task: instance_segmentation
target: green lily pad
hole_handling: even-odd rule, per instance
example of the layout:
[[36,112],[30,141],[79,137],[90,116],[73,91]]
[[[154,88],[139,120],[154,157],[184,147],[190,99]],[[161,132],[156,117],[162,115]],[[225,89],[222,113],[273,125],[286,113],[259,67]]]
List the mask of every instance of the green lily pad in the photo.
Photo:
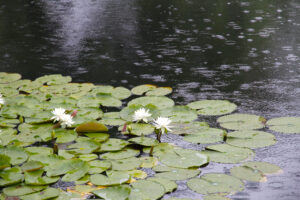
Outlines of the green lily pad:
[[160,162],[166,165],[171,167],[182,168],[186,168],[199,167],[208,163],[208,157],[200,152],[198,151],[186,149],[174,149],[174,152],[165,154],[159,157]]
[[142,95],[146,92],[150,90],[155,89],[156,87],[155,85],[145,84],[144,85],[140,85],[135,87],[131,89],[131,92],[136,95]]
[[37,186],[21,185],[18,185],[9,187],[3,189],[3,193],[7,196],[20,196],[33,193],[46,189],[46,186]]
[[12,168],[7,168],[3,170],[0,171],[0,186],[7,186],[15,184],[22,182],[24,177],[20,168],[18,167],[14,167]]
[[122,119],[118,118],[113,118],[115,119],[109,118],[101,118],[103,119],[99,120],[99,124],[100,123],[110,126],[120,126],[126,123],[126,121]]
[[85,133],[86,136],[92,139],[97,142],[101,143],[107,141],[109,138],[109,134],[105,133]]
[[141,162],[138,158],[134,157],[132,157],[130,158],[123,159],[117,160],[111,160],[112,166],[112,170],[116,170],[120,171],[127,170],[132,170],[140,167],[141,163]]
[[[151,124],[137,123],[133,123],[128,125],[127,124],[127,128],[126,132],[123,132],[123,134],[129,134],[138,136],[147,135],[148,135],[154,132],[154,126],[150,125]],[[124,126],[119,127],[119,131],[120,131],[124,128],[123,127]],[[129,129],[129,128],[131,128],[130,132]]]
[[160,116],[165,117],[171,118],[172,122],[189,122],[194,120],[198,118],[196,111],[193,110],[186,106],[174,106],[172,107],[166,108],[161,110],[160,113],[161,113]]
[[266,179],[261,171],[252,169],[252,168],[247,167],[243,166],[237,166],[230,169],[230,171],[231,175],[240,179],[255,182],[265,182],[266,180]]
[[255,170],[259,170],[260,171],[264,174],[273,174],[277,173],[282,172],[282,169],[279,167],[273,164],[265,162],[261,162],[254,161],[250,162],[243,163],[243,167],[244,166],[251,168]]
[[[163,172],[156,173],[154,177],[161,178],[176,181],[181,180],[185,180],[196,176],[200,174],[200,170],[196,169],[182,169],[170,167],[166,167]],[[156,169],[154,168],[152,169],[156,171]]]
[[159,142],[155,139],[147,137],[141,136],[143,137],[137,137],[129,139],[128,141],[134,143],[134,144],[138,144],[144,146],[155,146],[159,144]]
[[8,167],[10,167],[10,157],[6,156],[8,155],[0,154],[0,170],[4,169]]
[[102,93],[98,93],[97,95],[96,93],[96,97],[98,101],[99,101],[102,106],[109,107],[119,107],[123,104],[122,103],[118,98],[116,98],[113,96],[109,94]]
[[18,80],[21,79],[21,75],[16,73],[12,73],[0,72],[0,84],[13,82]]
[[228,193],[232,193],[241,191],[244,189],[244,185],[242,181],[232,176],[231,176],[224,174],[213,173],[209,173],[204,175],[199,178],[195,178],[188,181],[187,184],[189,188],[198,193],[203,194],[209,194]]
[[36,79],[35,78],[35,82],[42,83],[40,84],[55,85],[60,85],[71,82],[72,80],[73,79],[69,76],[63,76],[59,74],[54,74],[50,75],[45,75],[40,77]]
[[196,199],[186,198],[182,198],[171,197],[171,198],[164,199],[166,198],[162,199],[164,200],[199,200],[201,199]]
[[80,155],[78,158],[81,160],[86,161],[90,161],[94,160],[98,158],[97,154],[82,154],[84,155]]
[[131,192],[131,188],[128,186],[121,185],[119,186],[115,186],[99,190],[96,190],[92,192],[97,196],[106,200],[127,200]]
[[31,200],[35,199],[44,200],[53,198],[59,196],[60,192],[58,189],[52,188],[48,188],[42,191],[26,195],[22,196],[20,196],[20,199],[22,200]]
[[174,106],[174,104],[175,104],[173,100],[167,97],[161,96],[148,96],[144,97],[141,97],[134,99],[129,102],[128,103],[129,106],[134,104],[139,105],[145,106],[149,104],[151,104],[155,106],[160,109],[162,109]]
[[92,133],[101,132],[107,132],[108,130],[108,129],[105,125],[95,122],[90,122],[82,124],[76,128],[76,132],[81,133],[85,133],[94,132]]
[[85,176],[88,172],[89,170],[89,166],[87,162],[80,160],[82,162],[75,162],[78,160],[72,160],[72,167],[73,169],[68,171],[62,178],[61,180],[67,182],[77,181],[78,180]]
[[158,159],[155,157],[141,157],[139,158],[141,162],[141,163],[140,167],[145,168],[151,168],[157,165],[158,163]]
[[198,131],[192,134],[186,135],[183,139],[188,142],[202,144],[214,143],[218,142],[223,141],[225,134],[226,136],[226,131],[225,131],[221,129],[211,128],[207,128],[209,129],[203,129],[202,131]]
[[202,151],[202,153],[208,156],[210,160],[211,161],[219,163],[238,163],[245,160],[250,158],[254,156],[256,154],[250,149],[246,148],[236,147],[231,145],[225,144],[219,144],[215,145],[207,146],[205,151]]
[[89,154],[96,151],[96,150],[100,149],[101,144],[89,138],[83,137],[76,139],[76,143],[69,145],[68,144],[68,149],[70,153],[79,154]]
[[55,136],[57,139],[56,138],[56,143],[68,143],[73,141],[76,140],[78,135],[77,134],[74,130],[59,129],[55,129],[54,132],[55,132]]
[[10,157],[10,162],[12,165],[16,165],[20,164],[24,162],[28,159],[28,155],[27,154],[24,150],[25,149],[15,146],[8,146],[6,147],[0,147],[0,154],[6,155],[6,156]]
[[89,172],[87,173],[92,174],[99,174],[111,168],[112,165],[110,161],[102,160],[95,160],[93,161],[92,161],[88,163],[90,167],[89,168]]
[[97,85],[99,86],[94,87],[92,91],[90,92],[93,94],[101,93],[105,94],[109,94],[116,98],[121,100],[124,99],[125,99],[131,96],[131,91],[123,87],[117,87],[115,88],[111,86]]
[[44,170],[35,170],[37,171],[26,172],[24,173],[25,179],[25,183],[28,185],[46,185],[51,184],[57,182],[60,178],[59,176],[55,177],[52,177],[42,176],[44,172]]
[[100,174],[95,174],[90,176],[90,181],[95,185],[106,186],[121,185],[121,184],[126,182],[130,179],[130,175],[128,173],[124,172],[115,172],[107,176]]
[[181,134],[185,135],[188,134],[192,134],[207,130],[208,128],[209,130],[209,126],[206,122],[202,122],[194,121],[193,122],[179,123],[175,123],[173,126],[172,130],[172,134],[176,134],[181,135]]
[[223,116],[217,119],[217,122],[220,123],[220,126],[227,129],[234,130],[252,130],[264,128],[265,125],[264,124],[266,121],[263,117],[255,115],[249,114],[233,114],[229,115]]
[[[164,187],[160,184],[156,182],[144,180],[140,180],[131,184],[133,188],[131,194],[134,193],[140,193],[142,197],[143,200],[149,199],[153,200],[161,198],[164,195],[165,191]],[[136,199],[135,197],[132,199]],[[131,199],[130,197],[129,199]]]
[[41,162],[37,161],[27,161],[29,162],[24,163],[21,168],[22,168],[23,172],[28,172],[38,170],[44,167],[44,166]]
[[166,179],[159,178],[153,177],[149,178],[147,180],[156,182],[164,186],[166,194],[167,193],[169,193],[177,189],[177,184],[173,181]]
[[105,142],[101,144],[101,150],[102,152],[109,151],[117,151],[121,150],[127,146],[128,144],[129,146],[129,142],[128,142],[125,140],[113,138],[108,139],[106,142]]
[[134,157],[140,154],[140,151],[139,150],[128,147],[125,148],[120,151],[110,152],[102,154],[101,153],[101,158],[104,159],[116,160],[123,159],[127,158]]
[[237,107],[235,104],[230,102],[226,100],[200,100],[202,101],[198,101],[190,103],[187,106],[191,108],[192,109],[196,109],[199,115],[222,115],[230,113],[234,111]]
[[300,117],[278,117],[280,118],[275,118],[268,120],[266,124],[270,130],[272,130],[280,133],[284,133],[291,134],[300,133]]
[[274,135],[271,134],[266,132],[260,131],[242,130],[244,131],[237,131],[231,132],[227,134],[227,138],[226,143],[227,143],[234,146],[252,148],[257,148],[264,147],[272,145],[276,143],[276,139]]
[[154,88],[146,92],[146,96],[164,96],[169,94],[172,93],[172,88],[170,87],[156,87],[158,88]]
[[45,147],[35,147],[31,146],[33,147],[27,147],[23,149],[30,155],[28,156],[41,154],[48,155],[53,154],[53,148]]

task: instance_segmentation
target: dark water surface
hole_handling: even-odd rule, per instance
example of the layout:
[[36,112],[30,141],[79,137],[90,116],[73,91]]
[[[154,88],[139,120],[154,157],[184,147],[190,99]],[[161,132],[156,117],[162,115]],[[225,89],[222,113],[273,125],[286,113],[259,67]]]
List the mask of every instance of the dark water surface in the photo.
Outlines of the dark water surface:
[[[283,116],[300,116],[300,0],[61,0],[57,1],[51,0],[0,0],[0,71],[21,73],[24,78],[33,79],[45,74],[59,73],[72,76],[74,82],[91,82],[97,84],[121,85],[130,88],[140,84],[151,83],[163,86],[171,86],[174,90],[172,97],[179,105],[202,99],[227,99],[239,105],[238,112],[258,114],[268,118]],[[300,135],[287,135],[274,133],[279,143],[270,147],[257,149],[255,160],[271,162],[280,166],[285,172],[281,175],[268,177],[267,183],[253,183],[247,182],[245,191],[235,194],[232,198],[236,200],[300,200]],[[167,196],[186,197],[198,197],[202,196],[189,190],[185,184],[180,184],[178,190]],[[228,172],[232,165],[211,164],[201,172]],[[164,140],[174,142],[179,145],[191,148],[197,148],[168,135]]]

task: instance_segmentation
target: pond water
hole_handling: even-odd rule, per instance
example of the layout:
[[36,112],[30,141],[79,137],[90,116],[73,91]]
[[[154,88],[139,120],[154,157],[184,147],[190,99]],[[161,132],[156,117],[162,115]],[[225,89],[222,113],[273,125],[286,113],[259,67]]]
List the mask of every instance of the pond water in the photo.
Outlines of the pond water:
[[[67,0],[53,1],[45,0],[33,1],[11,0],[0,2],[0,71],[21,73],[24,78],[33,79],[42,75],[58,73],[73,76],[73,82],[91,82],[97,84],[108,84],[116,86],[124,86],[128,88],[145,83],[150,83],[162,86],[170,86],[175,90],[171,96],[178,105],[201,99],[227,99],[239,105],[237,112],[257,114],[269,118],[284,116],[300,116],[300,2],[296,0],[201,0]],[[246,190],[231,196],[235,200],[255,200],[259,199],[292,200],[300,199],[300,135],[290,135],[274,133],[278,141],[276,145],[256,150],[256,160],[270,162],[278,165],[284,170],[284,174],[268,177],[267,183],[246,183]],[[200,197],[181,183],[177,191],[167,196],[184,197]],[[232,165],[210,164],[201,172],[227,172]],[[178,140],[175,136],[169,135],[162,139],[189,148],[200,148]],[[199,118],[215,125],[215,118]]]

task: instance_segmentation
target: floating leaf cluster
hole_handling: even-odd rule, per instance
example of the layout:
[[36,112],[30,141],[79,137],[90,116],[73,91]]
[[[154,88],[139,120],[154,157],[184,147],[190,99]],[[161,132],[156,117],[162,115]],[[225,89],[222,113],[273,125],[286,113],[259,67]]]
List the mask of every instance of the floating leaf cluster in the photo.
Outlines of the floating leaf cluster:
[[[230,199],[224,196],[244,190],[244,181],[266,181],[266,175],[281,172],[280,168],[269,163],[249,161],[255,157],[254,148],[265,147],[277,143],[274,134],[258,130],[267,127],[271,130],[283,133],[299,133],[300,117],[275,118],[268,121],[262,117],[250,114],[237,113],[226,115],[238,109],[235,104],[225,100],[202,100],[183,105],[175,105],[175,101],[165,96],[172,92],[172,88],[143,85],[135,87],[130,90],[123,87],[103,86],[90,83],[71,83],[71,77],[59,75],[48,75],[40,77],[33,81],[21,79],[20,74],[0,72],[0,92],[4,101],[0,111],[0,186],[2,191],[0,199],[52,199],[58,200],[98,198],[102,199],[137,200],[161,199],[167,193],[171,193],[177,189],[176,181],[187,180],[187,186],[195,192],[204,195],[204,200],[223,199]],[[167,134],[177,134],[185,142],[207,145],[202,151],[182,148],[169,143],[161,143],[155,139],[155,128],[152,122],[159,117],[166,117],[172,121],[172,131]],[[76,111],[71,127],[56,127],[53,123],[51,110],[63,107],[68,115]],[[230,168],[230,174],[208,173],[200,175],[209,162],[243,164]],[[217,120],[220,128],[211,128],[206,122],[198,121],[199,116],[220,116]],[[151,113],[146,120],[133,120],[134,113],[140,109],[144,109]],[[177,198],[173,197],[168,200],[187,200],[190,198]],[[131,101],[125,100],[130,97]]]

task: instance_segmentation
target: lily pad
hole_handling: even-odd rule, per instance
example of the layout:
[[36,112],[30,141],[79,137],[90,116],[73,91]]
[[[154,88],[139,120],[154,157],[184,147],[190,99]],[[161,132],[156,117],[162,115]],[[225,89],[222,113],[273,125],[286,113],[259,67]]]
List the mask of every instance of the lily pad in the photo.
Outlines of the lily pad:
[[141,163],[140,167],[145,168],[151,168],[157,165],[158,163],[158,159],[155,157],[141,157],[139,158],[142,163]]
[[191,108],[192,109],[196,109],[199,115],[222,115],[230,113],[234,111],[237,107],[235,104],[230,102],[226,100],[200,100],[202,101],[198,101],[190,103],[187,106]]
[[95,174],[90,176],[90,181],[95,185],[106,186],[121,185],[121,184],[126,182],[130,179],[130,175],[128,173],[124,172],[115,172],[110,175],[111,176],[107,176],[100,174]]
[[147,96],[164,96],[169,94],[172,93],[172,88],[170,87],[156,87],[158,88],[154,88],[152,89],[147,92],[146,93]]
[[227,129],[234,130],[252,130],[264,128],[266,120],[263,117],[255,115],[249,114],[233,114],[229,115],[223,116],[217,119],[217,122],[220,123],[220,126]]
[[8,167],[10,167],[10,157],[6,156],[8,155],[0,154],[0,170],[4,169]]
[[199,151],[184,149],[174,149],[174,152],[165,154],[159,157],[160,162],[166,165],[171,167],[182,168],[186,168],[199,167],[208,163],[208,157],[200,152]]
[[24,150],[25,149],[15,146],[8,146],[6,147],[0,147],[0,154],[6,155],[6,156],[10,157],[10,162],[13,166],[14,165],[20,164],[24,162],[28,159],[28,155],[27,154]]
[[36,79],[35,78],[35,82],[42,83],[40,84],[55,85],[61,85],[72,81],[72,78],[69,76],[63,76],[59,74],[53,74],[51,75],[45,75],[40,77]]
[[270,130],[272,130],[280,133],[284,133],[291,134],[300,133],[300,117],[278,117],[280,118],[275,118],[268,120],[266,124]]
[[161,113],[160,116],[165,117],[171,118],[172,122],[189,122],[194,120],[198,118],[196,111],[193,110],[186,106],[174,106],[172,107],[163,109],[159,112]]
[[12,73],[0,72],[0,84],[13,82],[19,80],[21,77],[21,75],[16,73]]
[[12,168],[7,168],[3,170],[0,171],[0,186],[7,186],[15,184],[22,182],[24,177],[20,168],[18,167],[14,167]]
[[230,169],[230,171],[231,175],[240,179],[255,182],[265,182],[266,180],[266,179],[261,171],[257,170],[255,170],[251,168],[244,166],[237,166]]
[[232,176],[231,176],[224,174],[213,173],[209,173],[204,175],[199,178],[195,178],[188,181],[187,184],[189,188],[198,193],[203,194],[208,194],[227,193],[232,193],[241,191],[244,189],[244,185],[242,181]]
[[142,95],[146,92],[150,90],[155,89],[156,87],[155,85],[145,84],[144,85],[140,85],[135,87],[131,89],[131,92],[136,95]]
[[195,134],[195,133],[204,131],[208,129],[209,129],[209,125],[205,122],[204,122],[192,121],[194,122],[180,123],[175,123],[173,126],[172,130],[172,134],[184,135],[189,134]]
[[139,150],[127,147],[125,148],[124,149],[120,151],[110,152],[102,154],[101,153],[101,158],[104,159],[116,160],[128,158],[138,156],[136,155],[140,154],[140,151]]
[[42,191],[26,195],[22,196],[20,196],[20,199],[23,200],[30,200],[37,199],[42,200],[49,199],[59,196],[60,192],[58,189],[52,188],[48,188]]
[[173,100],[167,97],[161,96],[148,96],[144,97],[141,97],[134,99],[129,102],[128,103],[129,106],[134,104],[139,105],[145,106],[149,104],[151,104],[155,106],[160,109],[162,109],[174,106],[174,104],[175,104]]
[[117,151],[121,150],[127,146],[128,144],[129,146],[129,142],[128,142],[125,140],[113,138],[111,138],[106,141],[107,142],[102,143],[101,147],[101,151],[103,152],[108,151]]
[[225,134],[226,136],[226,131],[225,131],[221,129],[211,128],[207,128],[209,129],[204,129],[201,131],[194,132],[193,134],[189,134],[185,136],[184,135],[184,140],[188,142],[202,144],[214,143],[218,142],[223,141]]
[[46,186],[37,186],[21,185],[18,185],[9,187],[3,189],[3,193],[7,196],[20,196],[33,193],[46,189]]
[[276,139],[275,136],[269,133],[261,131],[244,130],[242,131],[237,131],[231,132],[227,134],[227,138],[226,143],[230,144],[231,145],[239,147],[256,148],[264,147],[272,145],[276,143]]
[[155,139],[147,137],[141,136],[143,137],[137,137],[129,139],[128,141],[134,143],[134,144],[138,144],[144,146],[155,146],[159,144],[159,142]]
[[[128,125],[127,124],[127,128],[126,132],[123,132],[123,134],[129,134],[138,136],[147,135],[148,135],[154,132],[154,126],[150,125],[151,124],[137,123],[133,123]],[[120,132],[123,128],[123,126],[119,127],[119,128]],[[131,128],[131,130],[128,129]]]
[[181,180],[185,180],[196,176],[199,174],[200,174],[200,170],[196,169],[188,169],[170,168],[168,167],[167,169],[166,167],[164,172],[157,173],[156,172],[155,177],[160,178],[162,178],[175,181]]
[[22,167],[21,167],[24,172],[28,172],[38,170],[44,167],[44,166],[41,162],[37,161],[30,161],[28,162],[23,164]]
[[70,153],[79,154],[89,154],[96,151],[96,150],[100,149],[101,144],[93,140],[88,138],[82,137],[83,138],[78,138],[74,144],[68,145],[68,150]]
[[112,170],[124,171],[125,170],[132,170],[140,167],[141,163],[141,162],[138,158],[134,157],[129,158],[117,160],[111,160],[112,166]]
[[51,184],[57,182],[60,178],[59,176],[55,177],[52,177],[42,176],[44,172],[44,170],[35,170],[37,171],[26,172],[24,173],[25,179],[25,183],[28,185],[46,185]]
[[66,143],[71,142],[77,139],[77,133],[73,130],[60,129],[56,129],[55,131],[54,129],[56,139],[56,143]]
[[[140,193],[142,196],[142,200],[150,199],[153,200],[161,198],[164,195],[165,191],[164,187],[160,184],[156,182],[144,180],[140,180],[131,184],[133,188],[132,193]],[[134,199],[136,199],[135,197]]]
[[147,180],[156,182],[164,186],[166,194],[167,193],[169,193],[177,189],[177,184],[173,181],[166,179],[159,178],[153,177],[149,178]]
[[90,122],[82,124],[76,128],[76,132],[81,133],[85,133],[94,132],[92,133],[101,132],[107,132],[108,130],[108,129],[105,125],[95,122]]
[[255,170],[259,170],[260,171],[264,174],[273,174],[281,172],[282,170],[281,168],[273,164],[265,162],[261,162],[253,161],[251,162],[249,162],[243,163],[243,167],[244,166],[251,168]]
[[99,142],[99,143],[107,141],[109,138],[109,134],[105,133],[86,133],[85,135],[90,138],[97,142]]
[[121,185],[119,186],[115,186],[99,190],[96,190],[92,192],[97,196],[106,200],[127,200],[130,194],[131,190],[132,189],[128,186]]
[[256,154],[250,149],[246,148],[236,147],[231,145],[225,144],[219,144],[215,145],[207,146],[205,151],[202,151],[202,153],[208,156],[210,160],[211,161],[219,163],[238,163],[245,160],[250,158],[254,156]]
[[100,173],[99,174],[111,168],[112,165],[110,161],[102,160],[95,160],[93,161],[92,161],[88,163],[90,167],[89,166],[89,170],[88,173],[91,174],[96,174]]

